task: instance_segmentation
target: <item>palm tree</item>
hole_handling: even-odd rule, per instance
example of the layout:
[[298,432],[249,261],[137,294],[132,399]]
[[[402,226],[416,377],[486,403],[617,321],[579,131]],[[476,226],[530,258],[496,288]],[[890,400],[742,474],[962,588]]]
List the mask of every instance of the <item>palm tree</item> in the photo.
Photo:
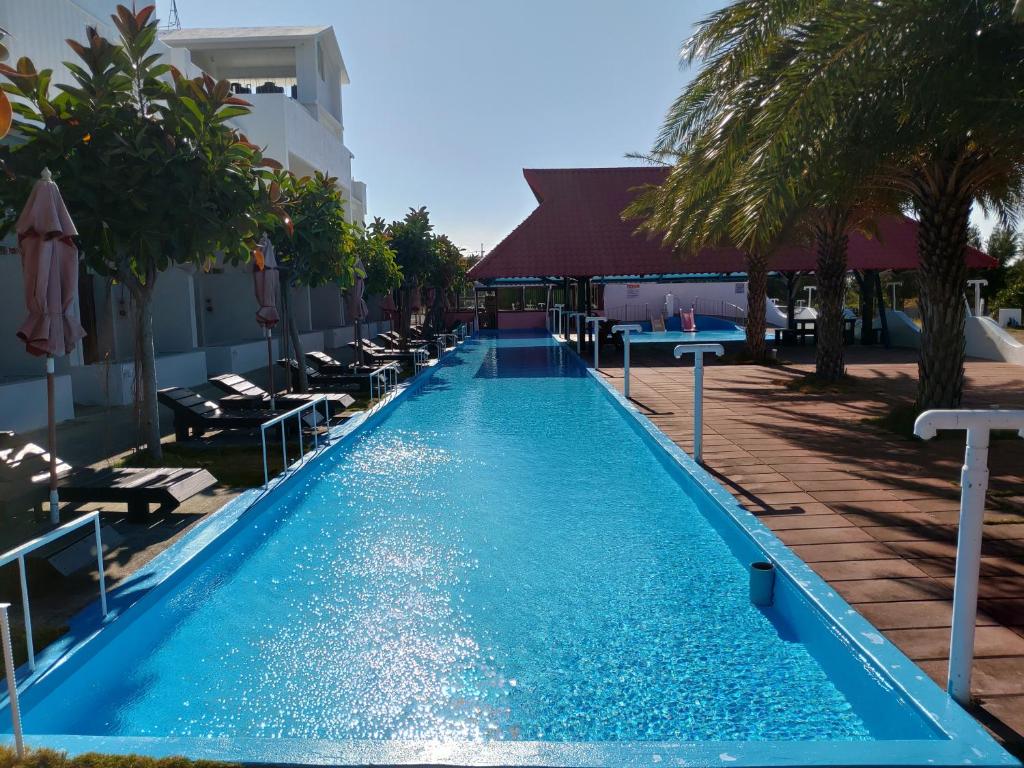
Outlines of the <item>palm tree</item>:
[[[771,58],[776,69],[773,86],[757,116],[757,128],[765,140],[750,151],[764,166],[757,178],[763,184],[746,186],[739,230],[763,230],[773,219],[790,215],[790,201],[800,201],[817,182],[811,169],[823,166],[850,188],[897,197],[918,217],[923,332],[919,372],[918,407],[958,407],[963,387],[966,251],[970,206],[976,200],[1011,219],[1021,200],[1024,152],[1024,101],[1019,90],[1024,74],[1024,28],[1013,19],[1013,0],[888,0],[884,3],[853,3],[842,0],[819,0],[815,2],[752,0],[734,3],[725,12],[772,14],[774,37],[764,35],[765,24],[750,20],[728,50],[762,44],[785,55]],[[865,163],[867,149],[875,156]]]
[[[814,244],[818,255],[816,272],[820,300],[816,376],[832,382],[844,374],[842,319],[845,292],[846,256],[849,231],[870,224],[870,215],[879,208],[893,210],[894,202],[877,192],[848,183],[851,168],[869,168],[876,154],[858,140],[856,121],[837,122],[800,146],[788,146],[783,168],[775,142],[786,133],[764,123],[765,106],[775,95],[796,48],[788,36],[810,4],[806,2],[770,2],[753,0],[733,4],[705,19],[683,49],[686,60],[703,59],[702,69],[669,110],[653,155],[672,159],[676,179],[647,194],[633,212],[647,215],[646,229],[663,232],[667,242],[678,243],[680,232],[692,235],[682,241],[690,247],[708,243],[709,238],[729,240],[750,252],[750,302],[762,306],[767,266],[762,255],[785,243]],[[846,169],[836,169],[826,160],[832,143],[841,140],[861,151],[849,153]],[[748,312],[748,341],[763,344],[763,313]],[[684,217],[702,218],[710,211],[719,212],[712,220],[719,229],[695,228]],[[799,168],[796,182],[786,175]],[[804,119],[797,112],[790,119]]]

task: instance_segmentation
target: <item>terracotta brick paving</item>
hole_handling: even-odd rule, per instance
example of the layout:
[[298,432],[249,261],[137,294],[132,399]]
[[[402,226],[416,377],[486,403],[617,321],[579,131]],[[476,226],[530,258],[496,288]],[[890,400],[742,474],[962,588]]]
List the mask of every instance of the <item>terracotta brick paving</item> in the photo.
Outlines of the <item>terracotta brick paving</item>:
[[[945,685],[959,501],[959,470],[963,454],[962,438],[924,442],[902,438],[864,422],[866,418],[881,416],[895,403],[912,401],[918,370],[907,353],[853,349],[849,354],[852,383],[830,393],[803,394],[784,385],[812,369],[805,363],[772,368],[712,364],[705,369],[704,458],[706,465],[746,508],[758,515],[791,548],[940,684]],[[1024,750],[1024,440],[997,440],[990,449],[991,486],[986,518],[973,688],[978,704],[973,713],[1017,754]],[[646,351],[632,370],[631,394],[638,407],[687,452],[692,451],[692,377],[690,367]],[[965,407],[1024,407],[1024,368],[996,363],[969,362]],[[622,372],[612,359],[601,371],[621,390]]]

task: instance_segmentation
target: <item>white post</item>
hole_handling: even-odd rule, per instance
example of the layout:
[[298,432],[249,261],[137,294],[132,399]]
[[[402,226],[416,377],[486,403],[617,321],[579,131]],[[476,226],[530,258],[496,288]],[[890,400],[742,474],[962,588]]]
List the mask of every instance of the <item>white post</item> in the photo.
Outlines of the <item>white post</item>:
[[561,335],[562,329],[562,317],[564,304],[557,304],[553,306],[556,313],[556,318],[555,335]]
[[961,501],[954,587],[952,624],[947,692],[960,704],[967,705],[970,700],[970,685],[973,656],[985,499],[989,475],[987,463],[990,434],[991,429],[1016,429],[1024,438],[1024,410],[930,410],[921,414],[915,422],[914,433],[925,440],[933,438],[939,430],[967,430],[965,458],[961,473]]
[[897,299],[897,288],[902,286],[902,282],[891,282],[890,286],[892,290],[892,297],[891,308],[896,311]]
[[812,307],[812,296],[814,291],[815,293],[816,287],[814,286],[806,286],[805,289],[808,295],[807,303],[807,307],[810,308]]
[[0,641],[5,666],[10,708],[15,744],[16,754],[19,759],[24,757],[24,747],[18,696],[8,613],[9,604],[0,602]]
[[107,616],[108,612],[104,565],[101,534],[101,527],[99,515],[94,518],[94,535],[97,552],[97,557],[98,575],[100,594],[101,609],[104,620]]
[[974,316],[983,316],[983,310],[981,296],[981,288],[988,285],[988,281],[985,279],[973,279],[967,281],[968,287],[973,287],[974,291]]
[[577,352],[580,355],[582,351],[581,346],[581,318],[585,318],[586,314],[582,312],[575,312],[571,314],[575,319],[575,328]]
[[593,334],[594,338],[594,368],[596,371],[599,367],[599,353],[600,341],[599,334],[600,322],[604,320],[604,318],[599,316],[593,316],[585,318],[585,322],[594,324]]
[[685,354],[692,354],[694,358],[694,460],[698,463],[702,463],[702,433],[703,429],[702,410],[703,386],[703,354],[712,353],[719,357],[724,356],[724,347],[720,344],[689,344],[675,346],[673,353],[675,358],[679,359]]
[[642,327],[638,324],[619,324],[612,327],[612,333],[623,333],[624,351],[624,397],[629,400],[630,380],[630,336],[631,332],[642,332]]

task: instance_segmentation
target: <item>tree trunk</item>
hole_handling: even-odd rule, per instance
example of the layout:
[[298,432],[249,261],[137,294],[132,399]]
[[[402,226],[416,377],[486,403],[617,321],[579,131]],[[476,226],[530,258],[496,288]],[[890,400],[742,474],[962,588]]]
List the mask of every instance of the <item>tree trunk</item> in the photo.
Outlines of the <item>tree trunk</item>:
[[403,348],[409,348],[409,334],[411,323],[411,316],[412,312],[411,303],[411,289],[404,286],[398,292],[399,301],[398,314],[399,326],[398,331]]
[[874,270],[864,270],[861,279],[858,283],[861,314],[861,330],[860,343],[866,346],[875,344],[874,319]]
[[290,299],[290,285],[286,282],[281,286],[282,302],[284,310],[288,336],[298,364],[297,375],[297,390],[301,393],[307,392],[309,387],[303,346],[294,317],[293,304]]
[[847,269],[848,236],[845,228],[846,216],[829,213],[816,229],[818,315],[817,319],[816,376],[826,381],[835,382],[844,375],[843,312],[845,301],[845,277]]
[[746,345],[754,363],[760,364],[765,361],[767,348],[765,336],[766,330],[765,303],[766,305],[768,275],[767,258],[761,253],[751,253],[747,255],[748,271],[747,315],[746,322]]
[[915,203],[919,219],[918,246],[920,261],[920,298],[922,321],[922,343],[919,361],[918,408],[959,408],[962,399],[964,374],[966,305],[964,295],[967,273],[965,251],[968,241],[968,226],[972,196],[961,179],[966,175],[960,161],[937,162],[923,173]]
[[148,456],[154,462],[160,462],[163,458],[159,417],[158,386],[156,373],[152,307],[152,300],[155,277],[154,273],[145,286],[136,280],[126,281],[133,298],[135,313],[135,402],[140,435],[145,443]]

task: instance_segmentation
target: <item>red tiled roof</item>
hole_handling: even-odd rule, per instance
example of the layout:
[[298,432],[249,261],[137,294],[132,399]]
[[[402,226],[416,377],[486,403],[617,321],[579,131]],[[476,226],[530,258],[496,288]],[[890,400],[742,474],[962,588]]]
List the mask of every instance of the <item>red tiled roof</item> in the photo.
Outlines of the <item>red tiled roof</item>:
[[[704,249],[692,256],[680,257],[663,247],[658,239],[636,234],[637,221],[623,221],[621,214],[642,186],[662,183],[668,170],[658,167],[626,167],[618,168],[548,169],[524,169],[523,174],[540,205],[483,259],[469,271],[474,281],[501,278],[618,276],[625,275],[692,274],[745,272],[744,254],[733,248]],[[917,223],[908,217],[894,216],[879,220],[877,239],[857,233],[851,234],[847,260],[851,269],[915,269],[918,264],[916,245]],[[816,259],[812,248],[786,247],[773,254],[770,268],[781,271],[813,271]],[[972,247],[967,254],[970,267],[995,267],[994,260]]]

